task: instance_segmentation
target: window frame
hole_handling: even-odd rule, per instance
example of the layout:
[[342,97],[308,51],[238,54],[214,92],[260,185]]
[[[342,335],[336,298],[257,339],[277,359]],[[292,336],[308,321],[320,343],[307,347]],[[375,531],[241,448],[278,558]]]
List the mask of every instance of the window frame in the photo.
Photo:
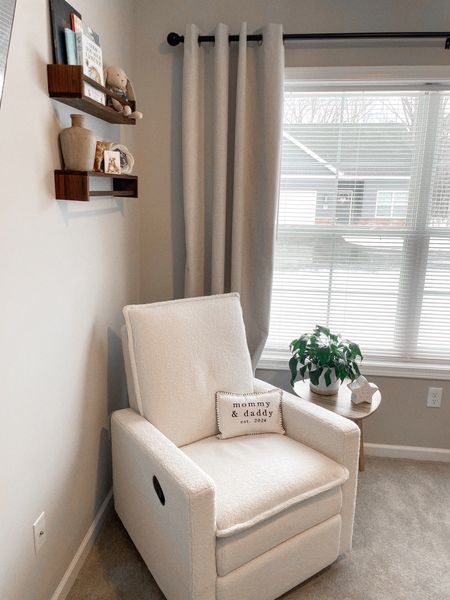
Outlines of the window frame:
[[[400,216],[394,215],[395,196],[399,194],[408,194],[408,190],[400,190],[380,189],[382,190],[377,190],[377,194],[375,208],[375,218],[377,219],[396,218],[400,219],[401,218],[406,218],[407,214]],[[378,215],[378,206],[379,198],[380,194],[391,194],[391,197],[389,205],[390,213],[389,215]],[[408,206],[408,197],[407,199],[406,208],[406,213]]]
[[[447,66],[392,66],[390,67],[289,67],[285,69],[285,80],[287,88],[291,85],[300,91],[348,91],[352,90],[395,91],[450,91],[450,78]],[[450,380],[450,365],[447,360],[439,360],[435,359],[431,362],[416,360],[400,361],[393,359],[373,359],[364,360],[364,372],[369,375],[431,379]],[[429,205],[429,201],[420,205],[414,224],[413,230],[421,229],[426,235],[411,244],[411,253],[416,257],[418,251],[424,257],[424,248],[417,248],[418,244],[428,245],[431,236],[439,235],[439,228],[434,229],[426,226]],[[286,370],[289,350],[284,351],[266,351],[258,364],[258,369]],[[415,291],[409,288],[402,293],[415,293],[416,302],[422,302],[426,265],[426,261],[423,261],[423,273],[413,281]],[[390,235],[402,232],[406,239],[411,230],[411,226],[403,228],[390,227]],[[344,225],[332,230],[337,234],[352,231],[351,227]],[[411,334],[417,338],[419,322]],[[391,219],[394,202],[394,198],[391,207]],[[421,286],[422,294],[416,293]],[[385,229],[381,228],[378,233],[382,234]],[[394,192],[400,190],[381,190]],[[410,317],[405,316],[405,321]]]

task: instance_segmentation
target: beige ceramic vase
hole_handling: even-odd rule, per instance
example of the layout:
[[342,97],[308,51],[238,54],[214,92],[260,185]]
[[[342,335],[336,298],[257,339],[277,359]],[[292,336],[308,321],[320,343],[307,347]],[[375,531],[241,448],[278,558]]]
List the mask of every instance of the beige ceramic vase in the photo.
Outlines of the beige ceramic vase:
[[85,171],[89,171],[93,170],[95,157],[96,143],[96,137],[92,131],[83,127],[84,121],[84,116],[80,114],[71,114],[72,126],[61,131],[60,136],[60,140],[64,163],[66,170]]

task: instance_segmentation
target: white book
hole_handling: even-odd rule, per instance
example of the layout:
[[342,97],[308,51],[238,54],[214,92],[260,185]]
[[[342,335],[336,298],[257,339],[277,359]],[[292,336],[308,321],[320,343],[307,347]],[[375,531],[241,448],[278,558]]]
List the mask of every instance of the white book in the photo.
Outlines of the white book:
[[[101,47],[86,35],[81,32],[76,32],[78,64],[82,65],[84,74],[98,83],[104,85],[102,53]],[[106,104],[106,95],[102,92],[86,82],[84,84],[84,92],[86,96],[104,105]]]

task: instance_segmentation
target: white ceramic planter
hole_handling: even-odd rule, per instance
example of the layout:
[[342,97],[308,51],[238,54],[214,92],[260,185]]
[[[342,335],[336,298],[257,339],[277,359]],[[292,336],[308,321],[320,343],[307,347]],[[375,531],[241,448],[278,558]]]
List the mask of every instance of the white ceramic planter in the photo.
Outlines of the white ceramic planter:
[[340,386],[341,382],[340,380],[336,378],[335,372],[332,369],[330,373],[331,381],[331,385],[327,386],[325,380],[325,376],[326,370],[324,370],[319,378],[319,383],[316,387],[310,380],[310,389],[315,393],[323,395],[332,395],[337,394]]

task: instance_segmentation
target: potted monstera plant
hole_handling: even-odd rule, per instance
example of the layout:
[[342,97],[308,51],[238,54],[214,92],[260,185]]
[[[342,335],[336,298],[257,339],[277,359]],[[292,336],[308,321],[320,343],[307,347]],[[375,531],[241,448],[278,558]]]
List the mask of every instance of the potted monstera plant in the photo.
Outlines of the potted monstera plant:
[[312,333],[306,333],[291,342],[290,347],[292,354],[289,364],[292,386],[297,379],[304,379],[309,377],[311,390],[319,394],[330,395],[337,393],[340,385],[345,379],[355,380],[360,374],[358,363],[363,358],[359,346],[355,343],[331,332],[327,327],[317,325]]

